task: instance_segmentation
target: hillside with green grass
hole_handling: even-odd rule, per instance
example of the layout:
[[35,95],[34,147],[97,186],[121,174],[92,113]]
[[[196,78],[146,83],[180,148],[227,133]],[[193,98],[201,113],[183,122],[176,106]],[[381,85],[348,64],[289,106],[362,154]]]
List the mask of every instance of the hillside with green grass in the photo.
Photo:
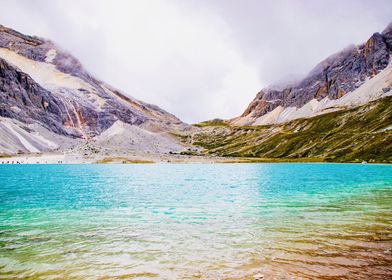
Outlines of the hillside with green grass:
[[192,134],[181,138],[189,143],[203,148],[203,154],[236,157],[242,157],[275,161],[289,161],[296,160],[348,162],[392,162],[392,97],[386,97],[356,108],[337,111],[306,119],[298,119],[285,124],[262,126],[232,126],[221,123],[211,122],[204,122]]

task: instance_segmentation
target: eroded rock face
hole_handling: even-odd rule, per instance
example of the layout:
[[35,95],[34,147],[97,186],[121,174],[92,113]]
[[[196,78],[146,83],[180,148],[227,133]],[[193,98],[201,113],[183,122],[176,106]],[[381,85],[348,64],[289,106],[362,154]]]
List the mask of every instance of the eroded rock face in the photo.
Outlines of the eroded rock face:
[[51,130],[58,134],[67,135],[78,136],[78,132],[67,131],[62,124],[66,121],[62,113],[64,110],[64,104],[56,97],[36,83],[32,78],[4,60],[0,58],[0,116],[16,119],[25,123],[31,123],[38,121]]
[[289,107],[301,107],[313,99],[321,100],[326,97],[330,99],[337,99],[354,90],[363,84],[365,80],[372,77],[388,66],[392,50],[392,23],[381,33],[376,33],[372,35],[366,43],[358,46],[351,46],[319,63],[303,80],[288,86],[283,89],[279,89],[267,88],[260,91],[241,116],[242,117],[258,118],[273,110],[278,106]]
[[114,124],[118,120],[124,123],[140,126],[148,123],[152,126],[165,130],[172,126],[183,125],[181,121],[174,116],[154,105],[144,103],[126,95],[89,75],[83,68],[78,60],[66,52],[57,47],[54,43],[37,37],[27,36],[8,28],[0,26],[0,116],[16,119],[24,123],[31,123],[38,122],[49,130],[62,135],[89,139],[98,135]]

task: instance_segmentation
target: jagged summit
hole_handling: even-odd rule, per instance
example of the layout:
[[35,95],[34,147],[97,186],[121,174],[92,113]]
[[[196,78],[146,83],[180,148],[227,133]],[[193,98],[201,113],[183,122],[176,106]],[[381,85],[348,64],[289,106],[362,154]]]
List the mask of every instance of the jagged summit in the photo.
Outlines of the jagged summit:
[[[266,88],[261,90],[240,117],[232,120],[233,123],[239,125],[279,123],[298,118],[309,117],[336,106],[344,107],[350,105],[350,102],[337,104],[329,101],[340,100],[342,97],[347,96],[365,84],[370,79],[374,77],[387,68],[389,64],[392,50],[392,24],[389,24],[387,28],[381,33],[375,33],[363,44],[357,46],[351,45],[339,52],[330,56],[315,66],[305,78],[300,81],[288,84],[285,88]],[[369,92],[372,98],[385,96],[385,90],[389,88],[389,82],[384,79],[381,83],[379,88],[373,90],[378,91],[379,95]],[[368,96],[363,99],[363,104],[369,101]]]

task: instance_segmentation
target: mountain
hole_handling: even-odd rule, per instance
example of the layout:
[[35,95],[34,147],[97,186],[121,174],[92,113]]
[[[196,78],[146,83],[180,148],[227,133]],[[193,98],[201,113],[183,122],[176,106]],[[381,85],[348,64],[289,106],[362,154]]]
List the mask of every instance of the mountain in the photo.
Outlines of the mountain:
[[188,143],[203,149],[203,154],[207,155],[242,158],[241,161],[298,161],[371,162],[383,162],[392,163],[392,66],[391,62],[392,44],[392,23],[381,33],[376,33],[364,44],[357,46],[351,46],[319,63],[308,75],[305,79],[284,85],[279,85],[261,90],[240,117],[226,121],[217,119],[198,124],[198,130],[183,138]]
[[92,162],[131,162],[135,160],[182,161],[192,155],[199,156],[243,157],[258,161],[269,160],[305,160],[355,162],[392,162],[392,66],[391,62],[392,44],[392,23],[381,33],[376,33],[363,45],[351,46],[319,63],[304,79],[263,89],[240,117],[227,121],[216,119],[193,126],[187,125],[171,114],[154,105],[142,102],[95,78],[86,71],[78,60],[48,40],[25,35],[0,25],[0,156],[19,154],[53,154],[73,157],[67,162],[80,162],[78,158],[88,159]]
[[352,45],[320,62],[304,79],[287,85],[262,89],[241,116],[232,120],[231,123],[235,125],[261,125],[282,123],[296,119],[310,117],[330,112],[363,105],[369,102],[392,94],[392,67],[390,61],[392,49],[392,23],[381,33],[375,33],[363,44],[356,46]]
[[[57,46],[52,42],[41,38],[25,35],[0,25],[0,154],[29,153],[33,152],[37,153],[54,150],[65,150],[89,143],[97,148],[108,146],[107,154],[120,149],[125,151],[134,150],[140,152],[165,152],[181,150],[183,145],[171,135],[171,131],[182,130],[189,127],[173,115],[156,106],[142,102],[124,93],[93,77],[85,70],[77,59]],[[122,144],[114,147],[113,142]]]
[[299,119],[279,124],[256,126],[234,126],[227,122],[203,122],[199,131],[193,133],[188,139],[192,144],[204,148],[204,154],[231,157],[247,158],[252,161],[288,161],[292,160],[311,161],[356,162],[375,162],[392,163],[392,96],[388,96],[354,108],[340,110],[304,119]]

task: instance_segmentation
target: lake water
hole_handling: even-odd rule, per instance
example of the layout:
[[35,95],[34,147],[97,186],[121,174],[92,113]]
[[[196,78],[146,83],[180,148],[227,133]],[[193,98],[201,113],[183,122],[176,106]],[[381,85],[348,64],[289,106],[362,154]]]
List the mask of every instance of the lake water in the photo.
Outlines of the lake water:
[[0,165],[0,278],[29,277],[33,278],[106,279],[118,278],[153,279],[252,279],[263,274],[265,279],[298,279],[332,279],[336,278],[361,279],[392,279],[392,166],[382,165],[324,164],[148,164],[144,165]]

